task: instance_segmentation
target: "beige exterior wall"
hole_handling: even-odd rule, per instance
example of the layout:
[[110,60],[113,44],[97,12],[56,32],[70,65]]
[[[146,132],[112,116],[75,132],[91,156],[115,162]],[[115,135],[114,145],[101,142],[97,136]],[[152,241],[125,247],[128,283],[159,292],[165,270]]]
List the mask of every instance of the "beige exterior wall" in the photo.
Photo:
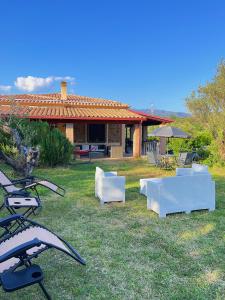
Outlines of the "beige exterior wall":
[[123,156],[123,150],[122,146],[111,146],[111,158],[122,158]]
[[74,142],[74,124],[72,123],[66,123],[66,136],[73,145]]

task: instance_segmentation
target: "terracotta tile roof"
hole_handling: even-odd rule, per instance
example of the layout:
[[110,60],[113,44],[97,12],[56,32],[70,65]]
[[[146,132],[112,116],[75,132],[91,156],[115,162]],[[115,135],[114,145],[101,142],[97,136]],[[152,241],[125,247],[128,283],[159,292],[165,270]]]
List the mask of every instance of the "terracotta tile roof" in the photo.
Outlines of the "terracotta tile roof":
[[61,100],[61,93],[56,93],[54,94],[31,94],[9,95],[5,96],[0,94],[0,113],[8,114],[14,106],[14,113],[34,119],[88,119],[99,119],[132,120],[140,120],[144,119],[142,116],[129,110],[128,105],[116,101],[75,95],[67,95],[67,100]]
[[7,95],[0,95],[0,102],[9,103],[13,101],[14,102],[22,104],[31,104],[36,105],[34,104],[42,105],[40,104],[49,105],[60,105],[83,106],[98,106],[103,107],[101,106],[112,107],[119,107],[128,108],[128,105],[122,103],[118,101],[110,100],[99,98],[95,98],[84,96],[75,95],[69,94],[67,96],[67,100],[61,100],[61,93],[55,93],[51,94],[29,94]]
[[[86,119],[84,120],[93,119],[113,119],[128,120],[128,119],[132,120],[136,119],[137,120],[143,120],[144,118],[140,115],[133,112],[128,109],[124,109],[113,108],[109,109],[105,108],[93,108],[59,107],[41,107],[43,106],[29,107],[23,106],[14,112],[18,115],[26,116],[32,119]],[[1,113],[8,114],[10,111],[10,106],[6,105],[0,107]]]
[[161,123],[167,123],[169,120],[154,116],[143,114],[129,109],[128,105],[117,101],[74,95],[67,95],[67,100],[61,100],[61,93],[56,93],[54,94],[30,94],[8,95],[0,95],[0,114],[7,114],[11,112],[20,116],[27,117],[33,119],[60,119],[83,120],[103,120],[136,121],[142,121],[151,120]]

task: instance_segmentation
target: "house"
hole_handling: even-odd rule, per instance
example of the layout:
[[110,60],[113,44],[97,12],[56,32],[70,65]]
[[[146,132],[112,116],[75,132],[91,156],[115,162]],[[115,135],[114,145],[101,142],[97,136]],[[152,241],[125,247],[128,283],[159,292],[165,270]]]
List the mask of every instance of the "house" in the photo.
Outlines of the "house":
[[1,114],[6,114],[10,111],[15,110],[17,114],[27,117],[32,120],[44,120],[57,127],[61,130],[74,145],[80,149],[86,149],[95,146],[95,148],[101,150],[112,157],[121,157],[127,155],[132,155],[137,158],[146,150],[147,140],[147,126],[164,124],[172,122],[173,120],[134,111],[126,104],[116,101],[88,97],[69,94],[67,92],[67,82],[61,82],[61,93],[45,94],[32,94],[0,95],[0,108]]

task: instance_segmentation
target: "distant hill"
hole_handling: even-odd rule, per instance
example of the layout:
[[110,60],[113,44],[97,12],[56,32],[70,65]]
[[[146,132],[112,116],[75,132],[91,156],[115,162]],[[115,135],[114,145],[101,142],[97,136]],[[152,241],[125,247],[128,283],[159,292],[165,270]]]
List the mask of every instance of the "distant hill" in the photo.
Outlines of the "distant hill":
[[190,115],[190,114],[183,112],[177,112],[164,110],[156,109],[139,109],[138,111],[146,113],[160,116],[165,117],[170,117],[174,116],[175,117],[179,117],[183,118],[191,116]]

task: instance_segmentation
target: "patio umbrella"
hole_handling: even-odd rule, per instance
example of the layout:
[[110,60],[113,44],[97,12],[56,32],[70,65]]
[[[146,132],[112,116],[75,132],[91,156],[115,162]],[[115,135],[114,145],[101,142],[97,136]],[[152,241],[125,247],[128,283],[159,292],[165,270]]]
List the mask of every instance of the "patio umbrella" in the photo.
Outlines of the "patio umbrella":
[[[169,138],[190,138],[191,136],[180,129],[175,127],[167,126],[163,126],[156,129],[151,133],[147,136],[154,137],[163,137],[168,138],[168,140],[169,142]],[[167,154],[168,152],[168,147],[167,149]]]
[[180,129],[175,127],[168,126],[164,126],[156,129],[151,133],[147,136],[156,137],[161,137],[172,138],[170,137],[177,138],[190,138],[190,135],[186,133]]

